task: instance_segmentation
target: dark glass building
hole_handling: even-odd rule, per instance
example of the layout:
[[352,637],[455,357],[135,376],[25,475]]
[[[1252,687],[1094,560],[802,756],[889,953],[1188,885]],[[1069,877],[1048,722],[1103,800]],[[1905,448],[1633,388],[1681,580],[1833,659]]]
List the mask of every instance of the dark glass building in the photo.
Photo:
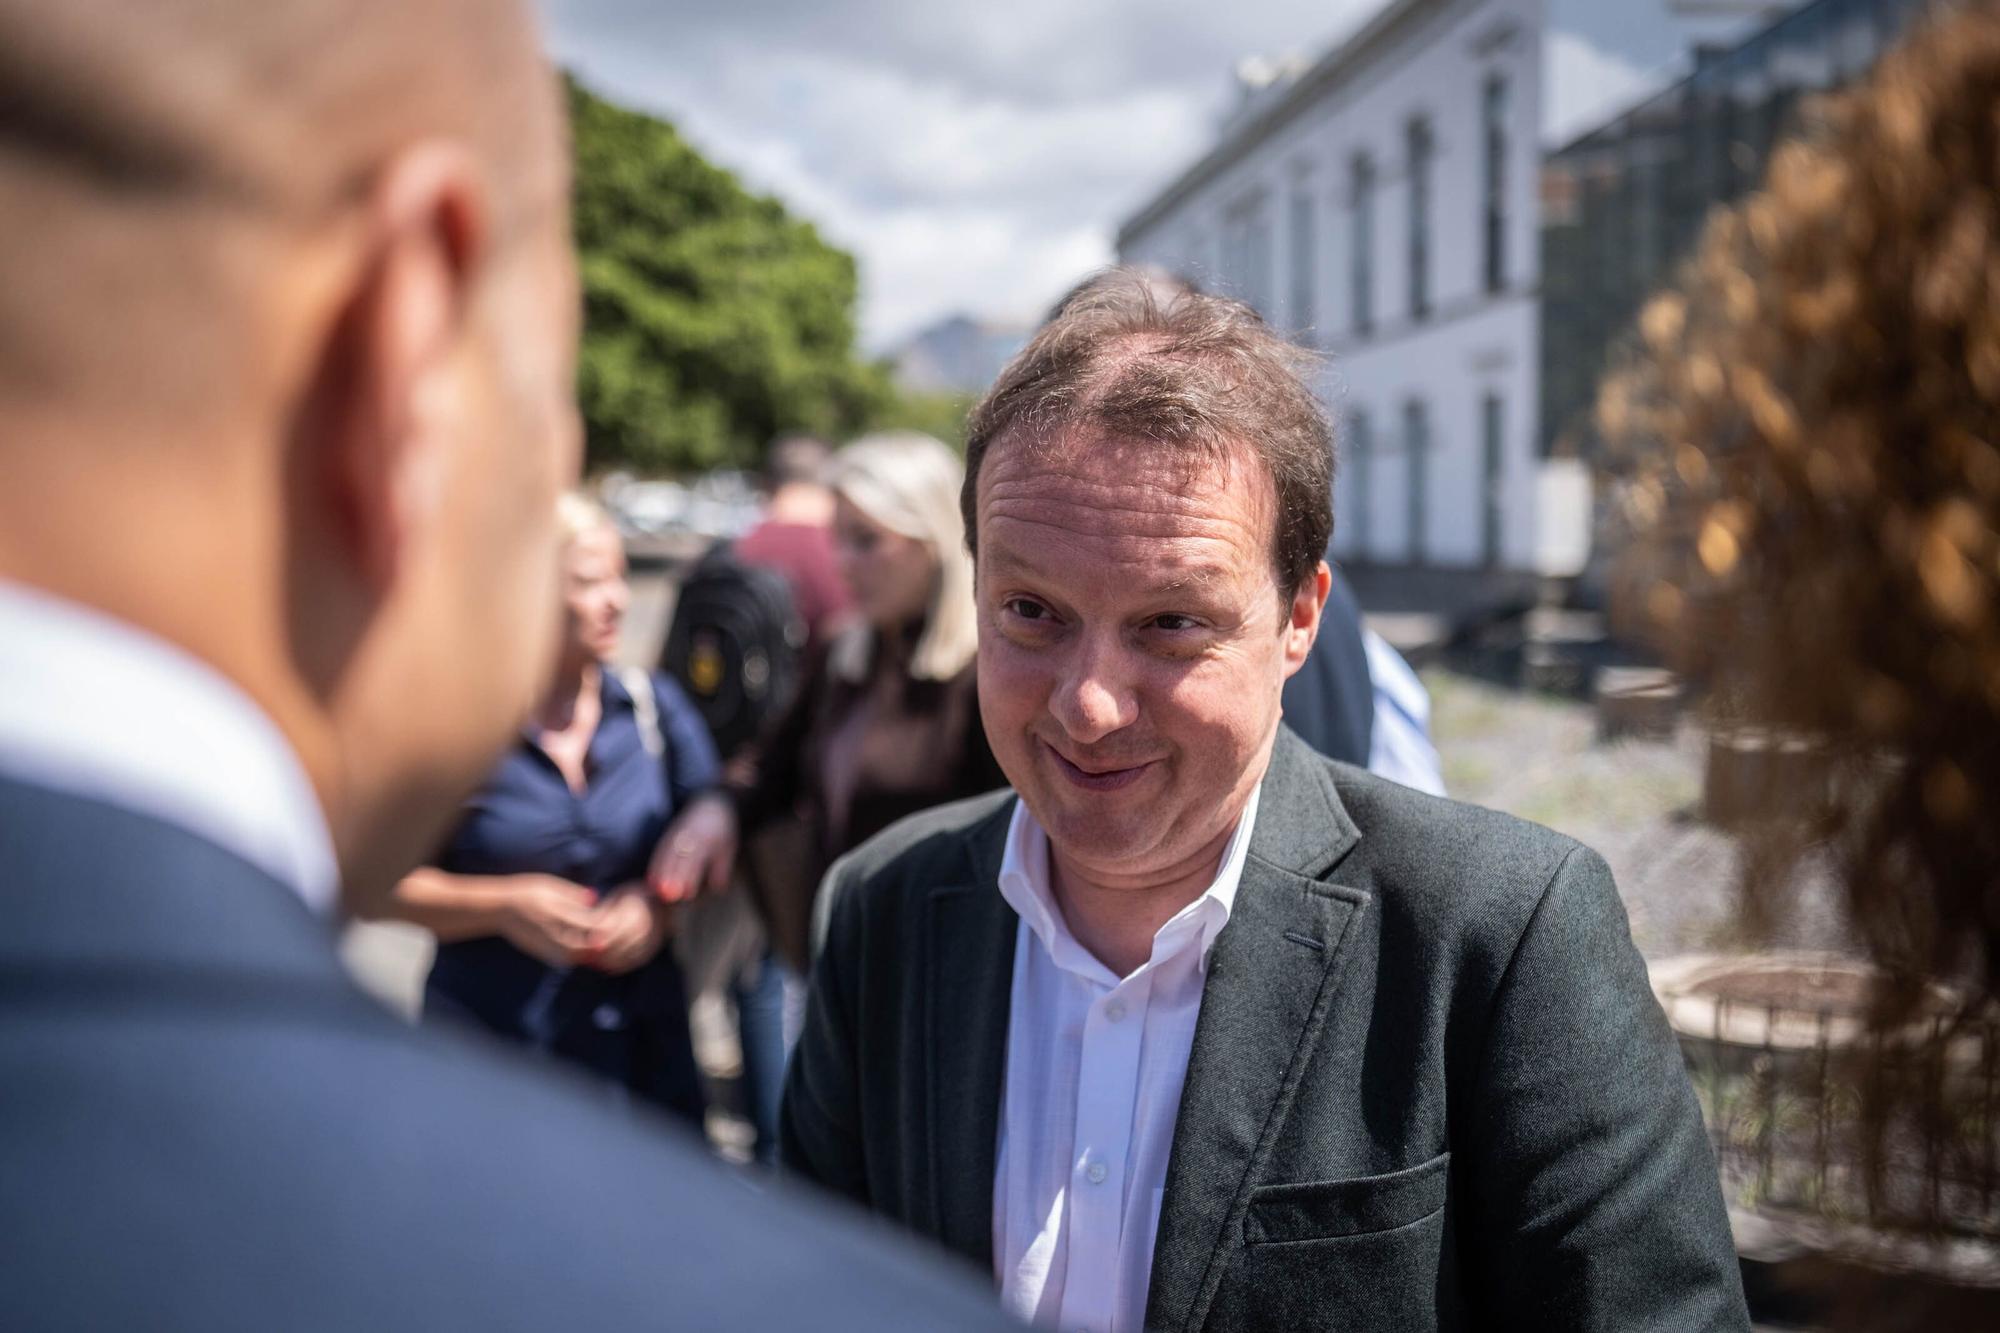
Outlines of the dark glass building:
[[1737,201],[1761,183],[1775,144],[1790,129],[1799,99],[1847,85],[1864,75],[1926,4],[1926,0],[1813,0],[1733,48],[1698,50],[1693,74],[1545,158],[1541,176],[1543,301],[1540,364],[1542,451],[1591,458],[1596,448],[1591,419],[1600,380],[1612,351],[1628,339],[1642,304],[1693,251],[1710,211]]

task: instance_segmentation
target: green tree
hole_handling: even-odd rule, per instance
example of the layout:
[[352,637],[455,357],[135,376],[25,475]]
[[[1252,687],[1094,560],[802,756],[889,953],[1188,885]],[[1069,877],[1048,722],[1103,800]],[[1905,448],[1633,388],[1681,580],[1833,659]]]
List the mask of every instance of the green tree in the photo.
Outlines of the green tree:
[[579,385],[588,467],[627,466],[647,471],[753,466],[771,437],[801,430],[839,438],[884,418],[898,402],[884,367],[861,359],[855,351],[856,269],[851,256],[823,241],[809,223],[789,216],[777,201],[747,192],[730,173],[703,160],[668,123],[603,101],[571,79],[567,85],[575,149],[574,222],[586,308]]
[[945,391],[923,392],[899,388],[885,396],[871,413],[867,424],[869,429],[905,429],[925,432],[962,452],[967,419],[977,395]]

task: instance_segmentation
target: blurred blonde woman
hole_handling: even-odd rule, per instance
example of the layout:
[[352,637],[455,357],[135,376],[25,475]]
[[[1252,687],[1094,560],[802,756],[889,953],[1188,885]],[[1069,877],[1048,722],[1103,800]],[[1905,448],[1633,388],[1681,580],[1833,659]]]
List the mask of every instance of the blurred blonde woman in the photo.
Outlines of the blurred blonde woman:
[[512,749],[464,809],[460,823],[430,865],[406,877],[395,894],[395,915],[432,929],[440,944],[425,992],[426,1019],[463,1022],[593,1070],[661,1108],[699,1124],[703,1106],[680,971],[669,948],[670,908],[646,885],[670,822],[719,779],[719,763],[701,717],[670,679],[615,668],[628,594],[621,538],[603,509],[573,493],[559,505],[565,631],[554,681]]
[[867,436],[835,452],[826,477],[835,497],[833,528],[841,573],[854,598],[855,621],[816,655],[796,702],[732,770],[725,799],[701,803],[684,824],[688,852],[681,884],[692,892],[701,868],[733,859],[739,831],[746,838],[775,820],[792,815],[804,825],[803,851],[776,883],[763,884],[774,944],[796,965],[804,960],[806,907],[822,873],[835,858],[907,814],[1005,785],[980,726],[973,667],[976,644],[972,576],[959,507],[963,467],[956,453],[926,434],[898,432]]

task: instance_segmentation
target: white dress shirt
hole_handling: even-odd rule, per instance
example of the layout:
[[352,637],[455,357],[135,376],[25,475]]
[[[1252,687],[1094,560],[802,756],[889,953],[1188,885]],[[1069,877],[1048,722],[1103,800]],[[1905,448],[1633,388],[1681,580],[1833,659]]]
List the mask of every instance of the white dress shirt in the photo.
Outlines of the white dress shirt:
[[1022,802],[1016,801],[999,876],[999,890],[1019,916],[994,1189],[994,1258],[1003,1305],[1011,1314],[1041,1326],[1098,1333],[1139,1333],[1143,1326],[1154,1243],[1179,1104],[1199,1010],[1209,949],[1230,916],[1254,824],[1261,787],[1252,793],[1211,886],[1157,931],[1149,960],[1121,980],[1074,938],[1051,891],[1048,838]]
[[315,910],[331,911],[337,886],[336,862],[323,812],[298,760],[270,719],[231,682],[181,649],[94,610],[0,580],[0,776],[102,802],[171,823],[234,853],[294,889]]

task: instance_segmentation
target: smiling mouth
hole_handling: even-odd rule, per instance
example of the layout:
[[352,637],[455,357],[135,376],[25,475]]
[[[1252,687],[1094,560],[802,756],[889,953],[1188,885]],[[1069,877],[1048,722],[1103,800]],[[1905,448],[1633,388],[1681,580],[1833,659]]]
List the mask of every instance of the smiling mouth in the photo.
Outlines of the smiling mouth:
[[1043,743],[1058,769],[1071,783],[1085,790],[1099,792],[1115,791],[1131,785],[1147,772],[1155,761],[1148,761],[1135,766],[1096,770],[1085,769],[1069,760],[1053,747]]

